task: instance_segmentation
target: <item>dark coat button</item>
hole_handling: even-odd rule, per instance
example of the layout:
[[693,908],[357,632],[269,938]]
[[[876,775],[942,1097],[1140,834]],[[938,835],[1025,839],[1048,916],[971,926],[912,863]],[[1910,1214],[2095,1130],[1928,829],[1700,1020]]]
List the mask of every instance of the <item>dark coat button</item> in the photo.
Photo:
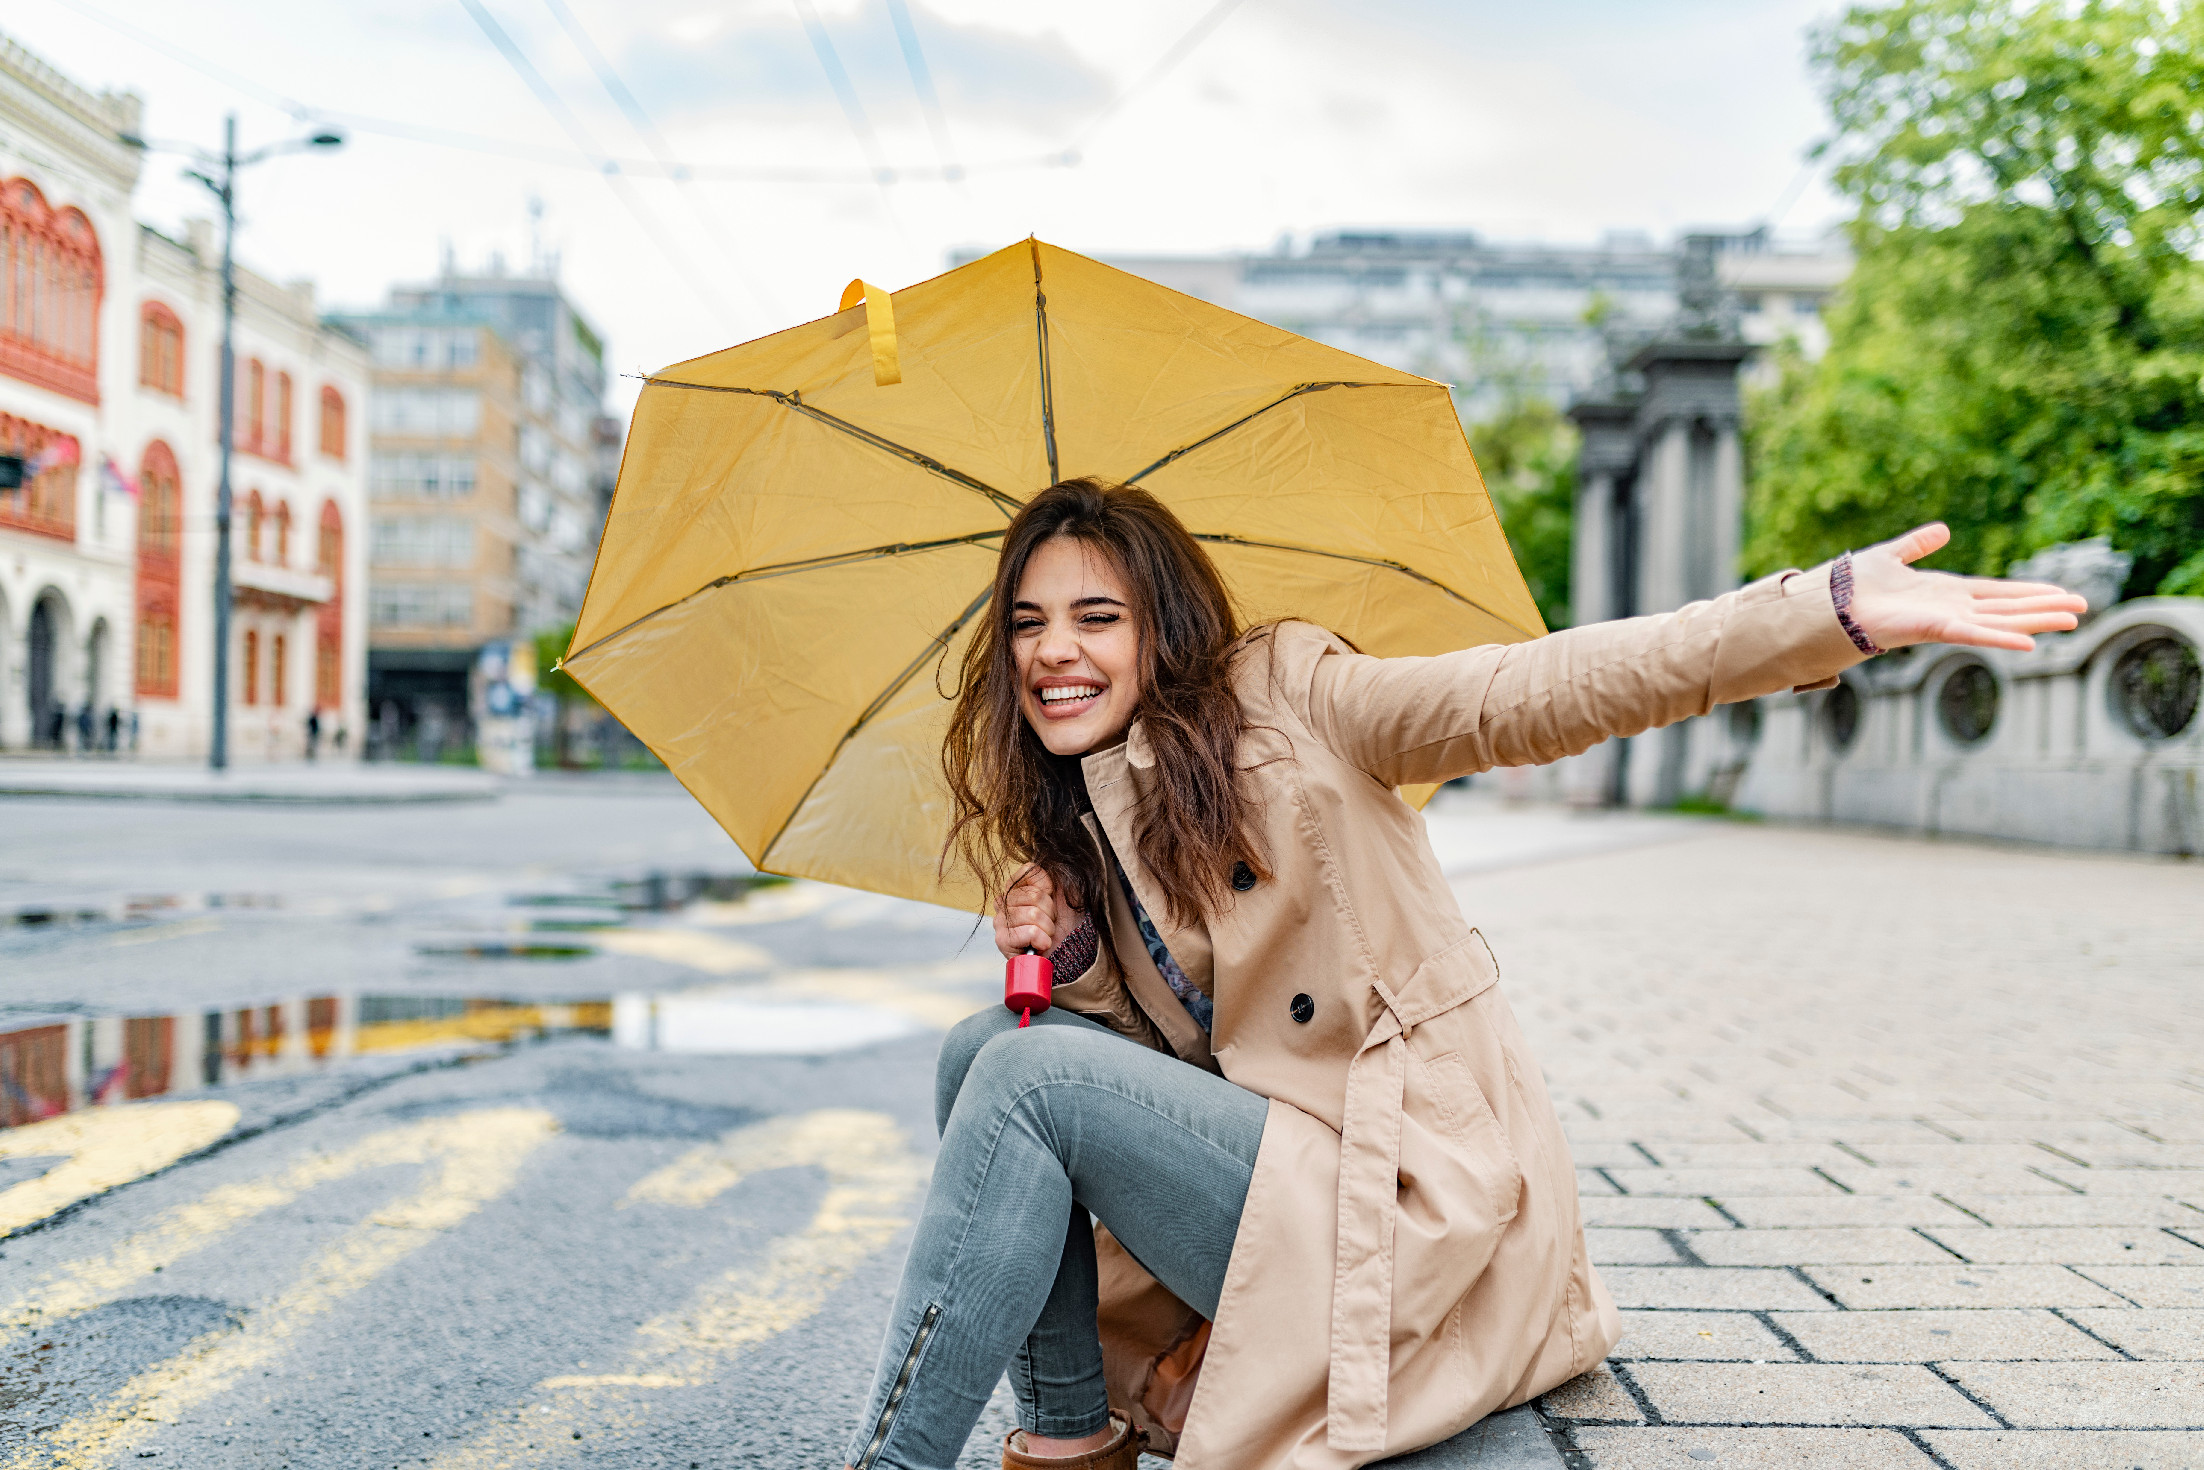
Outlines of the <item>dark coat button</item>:
[[1252,869],[1244,861],[1236,863],[1231,876],[1232,887],[1238,892],[1246,892],[1256,886],[1257,879]]
[[1313,1018],[1315,1007],[1312,998],[1306,993],[1295,994],[1290,1002],[1289,1011],[1293,1020],[1297,1023],[1305,1024]]

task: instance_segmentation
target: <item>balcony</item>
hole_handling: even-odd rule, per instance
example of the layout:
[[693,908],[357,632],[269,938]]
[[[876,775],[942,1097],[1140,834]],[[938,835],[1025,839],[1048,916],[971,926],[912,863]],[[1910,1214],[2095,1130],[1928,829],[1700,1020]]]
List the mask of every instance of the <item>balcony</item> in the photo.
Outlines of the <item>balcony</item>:
[[325,574],[241,559],[232,564],[233,600],[240,605],[260,606],[279,613],[293,613],[329,602],[335,593],[334,580]]

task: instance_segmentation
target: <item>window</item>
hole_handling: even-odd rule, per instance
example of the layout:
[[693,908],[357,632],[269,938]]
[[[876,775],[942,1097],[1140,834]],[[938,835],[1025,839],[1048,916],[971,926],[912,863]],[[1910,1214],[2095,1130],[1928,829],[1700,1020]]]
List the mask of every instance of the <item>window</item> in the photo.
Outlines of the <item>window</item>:
[[260,645],[258,631],[247,629],[242,638],[241,681],[242,703],[248,706],[258,705],[259,699],[259,659]]
[[475,559],[475,526],[470,519],[452,516],[386,516],[375,519],[370,548],[371,562],[378,567],[471,567]]
[[259,492],[255,490],[248,497],[245,516],[244,555],[248,561],[259,561],[261,552],[264,506]]
[[136,629],[135,681],[137,694],[142,697],[175,697],[177,684],[175,657],[176,634],[173,611],[141,608]]
[[180,598],[181,487],[176,458],[165,442],[156,440],[147,448],[141,460],[135,579],[136,625],[136,693],[142,698],[175,698],[178,692],[177,655],[177,623]]
[[29,531],[73,542],[76,532],[77,480],[81,450],[78,439],[35,422],[0,413],[0,452],[26,459],[26,483],[16,491],[0,493],[0,526]]
[[479,359],[479,327],[438,328],[394,325],[378,327],[370,332],[371,351],[377,366],[431,371],[474,366]]
[[143,305],[141,316],[141,386],[180,398],[183,393],[183,330],[180,320],[170,308],[156,300]]
[[471,626],[473,619],[472,589],[466,585],[383,583],[371,585],[370,620],[378,627],[464,628]]
[[293,443],[293,383],[289,373],[277,373],[276,378],[276,412],[274,430],[274,457],[287,463],[291,460]]
[[262,451],[266,435],[266,371],[263,363],[256,358],[246,364],[245,401],[245,449],[257,453]]
[[97,324],[104,279],[98,238],[88,219],[76,208],[53,210],[35,184],[17,177],[0,185],[0,372],[90,403],[97,403]]
[[324,386],[320,393],[319,447],[321,454],[340,460],[346,459],[346,407],[344,397],[333,386]]
[[419,436],[471,437],[478,431],[480,416],[479,396],[469,389],[389,388],[373,397],[374,429],[380,433]]
[[379,498],[463,498],[474,493],[476,486],[476,464],[473,457],[400,452],[375,454],[371,466],[372,493]]
[[275,541],[273,561],[278,566],[288,566],[290,562],[291,513],[287,502],[279,502],[275,512]]
[[316,648],[315,703],[317,708],[337,708],[342,706],[342,661],[344,614],[344,537],[342,513],[334,500],[325,501],[319,517],[317,567],[333,580],[333,594],[316,612]]
[[269,690],[269,704],[280,709],[286,701],[287,667],[287,636],[278,632],[271,638],[271,656]]

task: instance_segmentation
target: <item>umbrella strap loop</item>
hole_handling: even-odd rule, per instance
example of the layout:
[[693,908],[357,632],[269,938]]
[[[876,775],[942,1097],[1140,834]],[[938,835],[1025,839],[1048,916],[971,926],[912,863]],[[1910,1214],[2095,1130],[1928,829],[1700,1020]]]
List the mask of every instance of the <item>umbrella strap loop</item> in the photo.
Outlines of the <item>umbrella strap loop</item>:
[[863,301],[874,366],[876,386],[896,385],[902,381],[891,294],[860,279],[851,281],[842,294],[839,309],[845,310]]

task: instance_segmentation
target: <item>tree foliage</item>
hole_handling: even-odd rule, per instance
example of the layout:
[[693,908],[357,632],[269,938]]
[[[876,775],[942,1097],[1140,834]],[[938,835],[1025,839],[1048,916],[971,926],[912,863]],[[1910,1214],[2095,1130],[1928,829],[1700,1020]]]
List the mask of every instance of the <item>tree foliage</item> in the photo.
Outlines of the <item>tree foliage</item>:
[[1750,417],[1754,477],[1747,559],[1756,570],[1811,561],[1939,517],[1955,531],[1943,564],[1988,573],[2049,542],[2103,534],[2138,558],[2128,591],[2204,591],[2204,272],[2197,260],[2204,193],[2204,0],[1904,0],[1854,8],[1814,39],[1834,123],[1835,184],[1857,202],[1855,272],[1830,309],[1831,348],[1818,365],[1787,356],[1777,386],[1754,399]]
[[1542,398],[1510,397],[1493,416],[1468,426],[1469,442],[1517,561],[1548,628],[1567,627],[1570,622],[1571,545],[1578,437],[1573,425]]

